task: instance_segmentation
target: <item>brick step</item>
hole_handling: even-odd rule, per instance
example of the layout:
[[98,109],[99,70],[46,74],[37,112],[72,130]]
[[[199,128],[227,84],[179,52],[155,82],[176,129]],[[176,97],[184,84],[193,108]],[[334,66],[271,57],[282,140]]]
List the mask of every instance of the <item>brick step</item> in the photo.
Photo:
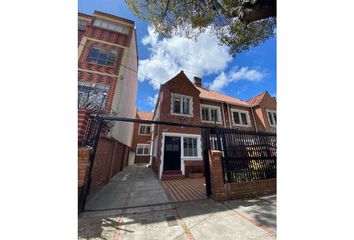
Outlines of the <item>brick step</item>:
[[167,180],[180,180],[185,178],[185,176],[181,174],[172,174],[164,175],[164,173],[161,177],[161,179],[162,181]]
[[162,175],[169,175],[182,174],[182,171],[180,170],[166,170],[168,171],[164,171],[163,170]]

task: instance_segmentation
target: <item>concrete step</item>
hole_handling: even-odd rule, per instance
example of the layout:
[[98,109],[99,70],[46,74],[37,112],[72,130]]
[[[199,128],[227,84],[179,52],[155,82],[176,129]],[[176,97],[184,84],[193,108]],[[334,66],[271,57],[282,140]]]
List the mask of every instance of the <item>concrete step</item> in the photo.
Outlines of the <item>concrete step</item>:
[[163,180],[180,180],[185,178],[185,176],[181,174],[170,174],[166,175],[162,174],[161,179],[161,180],[165,181]]
[[164,171],[163,170],[162,175],[169,175],[182,174],[182,171],[180,170],[166,170],[168,171]]

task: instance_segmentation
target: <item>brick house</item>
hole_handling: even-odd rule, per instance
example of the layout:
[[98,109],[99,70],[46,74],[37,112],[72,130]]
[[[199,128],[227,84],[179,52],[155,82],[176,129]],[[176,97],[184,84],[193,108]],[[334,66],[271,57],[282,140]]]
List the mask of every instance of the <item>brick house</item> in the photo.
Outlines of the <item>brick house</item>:
[[[186,76],[182,70],[181,72],[160,87],[160,89],[153,117],[153,121],[164,121],[186,123],[199,125],[214,126],[230,128],[237,128],[242,130],[261,131],[268,131],[272,132],[276,131],[276,100],[270,96],[268,92],[264,92],[247,101],[245,101],[210,90],[202,87],[202,79],[194,77],[194,85]],[[152,167],[159,179],[163,180],[185,178],[194,168],[204,172],[203,166],[201,132],[200,128],[184,128],[172,126],[152,125],[152,148],[151,159]]]
[[[134,129],[132,145],[132,151],[134,151],[134,163],[149,163],[151,154],[150,155],[151,149],[151,124],[135,123],[134,124]],[[145,120],[152,120],[153,116],[153,112],[141,112],[137,111],[136,115],[136,119]]]
[[[137,51],[136,32],[133,21],[116,16],[101,12],[95,11],[93,15],[89,15],[81,13],[78,14],[78,108],[79,116],[78,133],[79,137],[78,140],[80,145],[86,128],[88,113],[93,111],[120,117],[134,118],[136,113],[137,77]],[[115,122],[107,136],[118,141],[127,147],[131,147],[133,131],[133,124],[129,123]]]

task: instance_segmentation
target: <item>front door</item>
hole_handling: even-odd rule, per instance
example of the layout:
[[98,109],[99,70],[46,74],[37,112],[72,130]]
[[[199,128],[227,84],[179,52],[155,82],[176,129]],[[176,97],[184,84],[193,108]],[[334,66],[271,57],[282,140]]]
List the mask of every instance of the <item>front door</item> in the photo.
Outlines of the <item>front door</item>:
[[165,140],[164,157],[164,166],[163,170],[180,170],[181,166],[181,138],[179,137],[169,136],[165,136]]

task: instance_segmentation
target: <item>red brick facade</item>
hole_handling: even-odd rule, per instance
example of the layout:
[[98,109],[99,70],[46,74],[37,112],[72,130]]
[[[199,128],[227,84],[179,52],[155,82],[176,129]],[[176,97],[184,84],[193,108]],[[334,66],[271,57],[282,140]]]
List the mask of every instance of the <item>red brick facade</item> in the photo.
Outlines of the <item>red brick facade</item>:
[[[259,131],[275,131],[275,128],[270,126],[267,116],[266,109],[276,110],[276,101],[266,92],[259,95],[254,104],[209,90],[201,87],[201,79],[197,79],[197,85],[193,85],[182,70],[179,74],[161,86],[154,114],[153,120],[161,121],[187,123],[191,124],[232,128],[238,128],[242,130]],[[195,137],[199,136],[198,140],[200,140],[201,130],[198,128],[184,128],[172,126],[166,126],[160,125],[155,127],[152,138],[154,142],[153,146],[152,161],[152,166],[154,170],[159,178],[164,175],[163,166],[164,142],[165,136],[169,135],[183,138],[188,136]],[[178,94],[192,98],[192,115],[176,115],[171,112],[172,105],[172,98],[173,94]],[[193,168],[198,168],[204,172],[201,150],[201,146],[198,145],[198,151],[201,153],[196,157],[181,157],[181,172],[186,178]],[[218,107],[218,112],[220,123],[213,123],[202,121],[201,110],[201,105],[206,105]],[[247,125],[236,124],[233,118],[233,110],[247,113]]]
[[[150,126],[150,130],[152,126],[148,124],[134,123],[134,128],[132,144],[132,151],[136,152],[135,153],[135,156],[134,163],[149,163],[150,161],[151,154],[146,155],[142,156],[141,155],[137,155],[137,145],[140,144],[151,144],[151,133],[149,134],[140,134],[139,131],[141,125]],[[151,112],[137,112],[136,117],[136,119],[147,120],[152,120],[153,113]]]

